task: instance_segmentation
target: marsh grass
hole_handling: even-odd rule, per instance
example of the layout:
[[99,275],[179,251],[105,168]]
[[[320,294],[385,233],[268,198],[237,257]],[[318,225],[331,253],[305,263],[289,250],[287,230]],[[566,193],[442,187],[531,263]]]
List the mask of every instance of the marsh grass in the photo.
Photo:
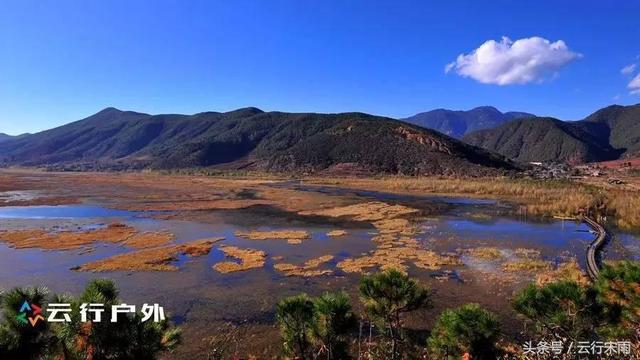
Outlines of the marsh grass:
[[505,263],[503,266],[503,270],[508,272],[525,271],[531,272],[538,271],[546,270],[550,269],[551,265],[549,262],[544,261],[536,259],[522,259],[514,261]]
[[546,271],[543,271],[537,274],[536,279],[536,285],[541,286],[551,283],[561,281],[571,281],[583,286],[589,285],[589,280],[588,278],[575,259],[571,259],[570,261],[560,264],[557,268]]
[[180,255],[195,257],[207,255],[210,251],[213,243],[223,240],[223,238],[208,238],[175,245],[158,247],[119,254],[103,259],[87,263],[74,269],[78,271],[90,271],[94,272],[111,271],[178,271],[179,267],[174,263]]
[[633,229],[638,230],[640,227],[640,194],[628,191],[612,191],[608,193],[609,199],[609,207],[613,212],[615,224],[623,229]]
[[[554,216],[573,217],[586,213],[596,216],[609,214],[613,219],[613,223],[625,230],[640,230],[640,192],[633,189],[619,189],[608,187],[605,180],[541,180],[521,178],[495,177],[415,177],[380,175],[382,176],[364,177],[325,177],[303,176],[303,181],[307,183],[400,193],[427,194],[501,199],[521,204],[520,213],[524,215],[548,217]],[[174,175],[202,175],[221,178],[242,179],[260,179],[266,181],[286,180],[301,177],[288,174],[265,173],[254,171],[242,171],[234,172],[218,170],[203,171],[200,169],[175,171],[167,173]]]
[[234,247],[236,246],[223,245],[218,248],[228,257],[235,258],[241,262],[229,261],[224,261],[216,263],[212,268],[221,273],[228,273],[248,270],[250,269],[261,268],[265,265],[266,253],[262,251],[254,249],[249,249]]
[[521,204],[520,213],[525,215],[549,217],[554,216],[572,217],[587,213],[593,215],[612,215],[617,226],[626,229],[640,229],[640,193],[627,190],[606,189],[600,186],[572,180],[545,180],[501,178],[463,178],[385,176],[376,178],[311,179],[307,182],[346,187],[372,189],[383,191],[401,193],[447,195],[501,199]]
[[483,259],[490,260],[499,259],[503,256],[500,250],[494,247],[480,247],[476,248],[472,248],[465,251],[471,256]]

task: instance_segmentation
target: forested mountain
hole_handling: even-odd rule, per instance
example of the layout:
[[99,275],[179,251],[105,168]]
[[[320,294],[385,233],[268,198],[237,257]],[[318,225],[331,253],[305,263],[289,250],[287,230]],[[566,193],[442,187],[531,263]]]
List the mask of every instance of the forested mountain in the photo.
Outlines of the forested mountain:
[[617,159],[621,157],[629,157],[638,156],[640,152],[640,105],[626,106],[613,105],[597,111],[583,120],[574,122],[557,120],[552,118],[536,118],[515,120],[496,128],[483,130],[472,133],[464,137],[463,141],[497,152],[505,156],[518,161],[550,161],[574,164],[597,161],[603,161]]
[[0,163],[5,165],[46,166],[54,165],[83,169],[89,168],[114,169],[217,167],[267,170],[272,171],[313,172],[338,168],[362,171],[413,174],[454,174],[477,175],[513,170],[515,165],[500,156],[461,142],[432,130],[425,129],[396,120],[359,113],[324,114],[302,113],[264,112],[255,108],[245,108],[223,113],[208,112],[191,115],[153,115],[107,108],[87,118],[53,129],[0,143]]
[[600,124],[603,132],[602,136],[606,136],[610,145],[623,152],[624,157],[640,156],[640,103],[632,106],[623,106],[615,105],[607,107],[597,111],[586,118],[583,122],[588,123]]

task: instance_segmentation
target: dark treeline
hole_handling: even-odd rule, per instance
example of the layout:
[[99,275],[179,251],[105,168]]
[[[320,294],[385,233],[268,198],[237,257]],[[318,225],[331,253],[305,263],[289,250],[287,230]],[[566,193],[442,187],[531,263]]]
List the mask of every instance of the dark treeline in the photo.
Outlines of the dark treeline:
[[[364,342],[347,293],[326,293],[315,299],[304,294],[283,299],[277,306],[277,319],[280,326],[284,356],[291,359],[492,359],[522,358],[524,344],[515,343],[502,332],[496,315],[476,304],[468,304],[443,311],[426,337],[417,336],[403,327],[403,319],[414,310],[429,308],[432,302],[432,292],[400,271],[394,269],[362,277],[359,289],[360,300],[365,310],[362,320],[372,324],[378,331]],[[527,326],[531,343],[559,341],[566,345],[575,344],[585,341],[627,341],[631,343],[633,354],[625,358],[637,358],[640,336],[640,262],[622,261],[612,265],[605,265],[598,280],[590,285],[581,285],[573,281],[561,280],[544,285],[530,285],[516,294],[512,305]],[[559,355],[550,353],[536,356],[540,359],[571,359],[578,358],[572,352]]]

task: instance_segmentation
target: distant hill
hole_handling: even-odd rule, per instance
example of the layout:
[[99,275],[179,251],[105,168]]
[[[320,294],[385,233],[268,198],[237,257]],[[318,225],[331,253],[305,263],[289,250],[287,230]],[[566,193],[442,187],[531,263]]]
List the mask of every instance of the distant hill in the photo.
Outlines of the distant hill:
[[438,109],[417,114],[413,116],[403,119],[404,121],[424,127],[433,129],[458,139],[471,132],[484,129],[494,128],[514,119],[533,117],[536,115],[522,112],[511,112],[503,113],[491,106],[484,106],[465,111],[456,111],[444,109]]
[[584,126],[585,124],[574,124],[551,118],[532,118],[510,122],[497,128],[478,131],[465,136],[462,140],[471,144],[495,151],[509,158],[522,162],[562,162],[574,164],[617,158],[620,154],[608,144],[606,140],[598,134],[597,126]]
[[12,140],[17,139],[30,135],[31,134],[26,133],[19,135],[17,135],[15,136],[2,133],[0,133],[0,142],[8,140]]
[[625,158],[634,157],[640,155],[640,103],[632,106],[625,106],[615,105],[607,107],[597,111],[586,118],[583,122],[588,123],[600,124],[604,132],[603,136],[607,136],[608,140],[611,146],[622,151]]
[[614,160],[623,157],[637,156],[640,152],[640,104],[632,106],[621,106],[615,105],[599,110],[582,121],[568,122],[550,118],[518,119],[493,129],[488,129],[471,133],[464,137],[463,141],[497,152],[509,158],[519,161],[549,161],[576,164],[588,162]]
[[479,175],[515,169],[515,165],[498,155],[461,142],[438,133],[396,120],[359,113],[328,114],[265,112],[255,108],[246,108],[224,113],[209,112],[192,115],[151,115],[108,108],[85,119],[29,136],[0,143],[0,163],[5,165],[48,166],[52,165],[83,169],[132,169],[149,168],[168,169],[198,167],[220,167],[236,169],[257,169],[273,171],[309,172],[342,169],[358,171],[412,174],[456,174]]

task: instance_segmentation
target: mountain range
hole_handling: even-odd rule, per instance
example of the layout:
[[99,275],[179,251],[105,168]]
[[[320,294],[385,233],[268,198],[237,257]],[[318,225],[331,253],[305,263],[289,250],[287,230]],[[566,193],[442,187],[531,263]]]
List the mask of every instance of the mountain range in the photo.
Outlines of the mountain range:
[[629,106],[614,105],[599,110],[581,121],[563,121],[552,118],[537,118],[517,119],[491,129],[486,129],[474,132],[463,137],[463,141],[501,154],[511,159],[521,162],[562,162],[572,164],[612,160],[640,156],[640,104]]
[[[157,115],[107,108],[87,118],[39,133],[14,136],[0,134],[0,166],[44,166],[69,169],[169,169],[199,167],[295,172],[339,171],[350,173],[377,173],[382,172],[400,174],[477,175],[503,173],[522,168],[518,163],[535,162],[559,162],[577,164],[640,156],[640,104],[630,106],[613,105],[599,110],[581,121],[566,121],[519,112],[503,113],[492,107],[481,107],[466,111],[436,110],[419,114],[404,121],[361,113],[344,113],[334,114],[266,112],[256,108],[244,108],[228,112],[206,112],[193,115],[167,114]],[[452,135],[466,134],[459,140],[423,126],[426,122],[442,130],[462,124]]]
[[0,143],[0,165],[52,166],[75,169],[139,169],[144,168],[167,169],[199,167],[216,167],[228,169],[252,169],[288,172],[349,171],[375,173],[478,175],[502,173],[516,169],[516,165],[502,156],[464,143],[435,131],[392,119],[360,113],[321,114],[303,113],[264,112],[256,108],[245,108],[223,113],[208,112],[191,115],[166,114],[156,115],[107,108],[89,117],[60,127]]
[[466,111],[458,111],[443,109],[436,109],[431,111],[419,113],[415,115],[401,120],[423,127],[433,129],[450,136],[459,139],[472,132],[484,129],[493,128],[519,118],[527,118],[534,117],[535,115],[523,112],[509,112],[503,113],[491,106],[482,106]]

